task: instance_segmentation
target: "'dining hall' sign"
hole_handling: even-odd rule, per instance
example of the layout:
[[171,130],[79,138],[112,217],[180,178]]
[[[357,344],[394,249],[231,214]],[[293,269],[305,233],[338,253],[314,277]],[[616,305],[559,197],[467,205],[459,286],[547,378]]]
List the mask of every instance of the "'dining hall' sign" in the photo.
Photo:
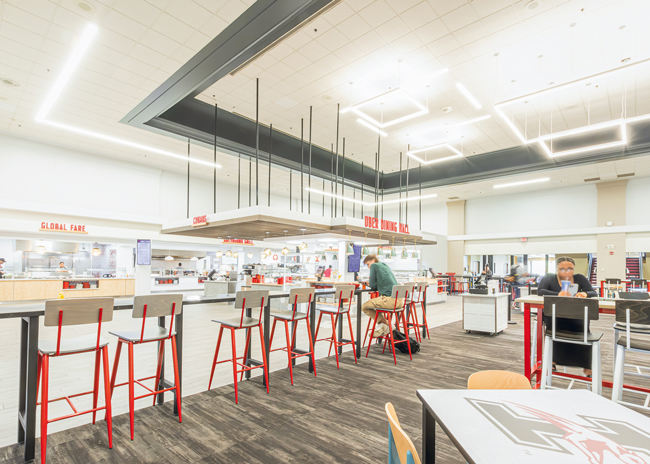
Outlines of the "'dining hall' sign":
[[366,216],[365,215],[364,222],[365,227],[370,228],[393,232],[406,234],[410,234],[408,224],[404,224],[392,221]]
[[64,223],[42,222],[39,231],[58,232],[70,233],[74,233],[89,234],[86,230],[86,225]]
[[225,239],[221,242],[224,244],[228,244],[247,245],[254,245],[254,243],[252,240],[234,239]]
[[208,224],[207,219],[207,215],[201,215],[203,216],[198,216],[193,218],[193,220],[192,227],[203,226]]

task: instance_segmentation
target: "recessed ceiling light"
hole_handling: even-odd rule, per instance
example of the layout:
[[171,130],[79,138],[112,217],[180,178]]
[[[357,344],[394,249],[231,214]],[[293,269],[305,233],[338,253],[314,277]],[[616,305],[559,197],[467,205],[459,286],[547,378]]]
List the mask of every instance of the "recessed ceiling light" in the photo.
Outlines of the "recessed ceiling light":
[[529,184],[536,183],[545,182],[550,180],[550,178],[541,178],[537,179],[510,183],[504,184],[494,185],[494,189],[500,188],[516,186]]
[[621,60],[622,63],[626,63],[630,61],[630,60],[629,56],[628,58],[625,58]]
[[622,30],[626,28],[626,25],[622,25],[617,28],[620,30]]
[[95,6],[90,2],[87,0],[74,0],[74,5],[80,10],[85,13],[94,13],[97,11]]
[[541,54],[536,57],[539,59],[540,59],[544,57],[544,56],[545,55]]
[[514,79],[510,81],[512,82],[510,83],[515,83],[516,81],[516,79]]
[[441,112],[446,113],[450,112],[454,109],[452,108],[454,107],[448,106],[444,107],[441,107],[440,110]]
[[539,0],[531,0],[531,1],[527,3],[524,7],[524,9],[531,10],[531,11],[536,9],[541,5],[541,1]]
[[575,22],[568,25],[570,26],[568,27],[572,28],[576,26],[578,24]]
[[0,82],[5,85],[15,87],[19,87],[20,85],[18,82],[12,79],[5,77],[0,76]]
[[500,54],[501,53],[497,52],[492,55],[496,57],[500,56]]
[[324,101],[331,101],[333,98],[329,95],[326,95],[322,96],[322,98]]
[[549,85],[554,85],[555,83],[556,82],[553,81],[549,82]]

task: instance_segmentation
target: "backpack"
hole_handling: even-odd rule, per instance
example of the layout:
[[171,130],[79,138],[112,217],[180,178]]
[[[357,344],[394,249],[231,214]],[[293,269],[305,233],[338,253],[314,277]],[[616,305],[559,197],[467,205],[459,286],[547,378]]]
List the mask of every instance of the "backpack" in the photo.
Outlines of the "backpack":
[[[409,337],[409,339],[411,354],[417,354],[420,350],[420,344],[413,338]],[[401,332],[395,329],[393,331],[393,335],[395,342],[399,341],[406,340],[406,336]],[[400,351],[407,354],[409,353],[408,348],[405,343],[396,343],[395,347]]]

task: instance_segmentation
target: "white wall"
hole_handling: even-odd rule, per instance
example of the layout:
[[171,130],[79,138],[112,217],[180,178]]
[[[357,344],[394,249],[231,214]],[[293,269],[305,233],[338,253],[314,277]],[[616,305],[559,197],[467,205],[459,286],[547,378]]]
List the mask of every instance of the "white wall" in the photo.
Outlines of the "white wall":
[[465,235],[479,234],[533,230],[551,230],[596,227],[597,223],[597,192],[594,184],[585,186],[521,193],[516,194],[472,199],[466,200],[465,211]]
[[632,179],[628,180],[626,191],[626,225],[641,225],[650,223],[650,219],[647,214],[648,208],[648,201],[650,198],[650,178],[643,178],[639,179]]

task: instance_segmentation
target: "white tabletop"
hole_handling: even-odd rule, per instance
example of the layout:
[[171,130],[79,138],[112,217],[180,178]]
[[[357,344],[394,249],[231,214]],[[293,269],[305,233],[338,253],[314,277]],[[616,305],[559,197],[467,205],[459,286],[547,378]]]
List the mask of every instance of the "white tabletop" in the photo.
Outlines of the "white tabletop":
[[502,292],[498,292],[494,294],[490,293],[486,294],[480,294],[466,293],[462,295],[463,298],[470,297],[492,298],[502,297],[511,295],[508,293]]
[[650,418],[586,390],[418,390],[418,395],[423,403],[471,464],[564,464],[602,464],[617,463],[650,464]]

